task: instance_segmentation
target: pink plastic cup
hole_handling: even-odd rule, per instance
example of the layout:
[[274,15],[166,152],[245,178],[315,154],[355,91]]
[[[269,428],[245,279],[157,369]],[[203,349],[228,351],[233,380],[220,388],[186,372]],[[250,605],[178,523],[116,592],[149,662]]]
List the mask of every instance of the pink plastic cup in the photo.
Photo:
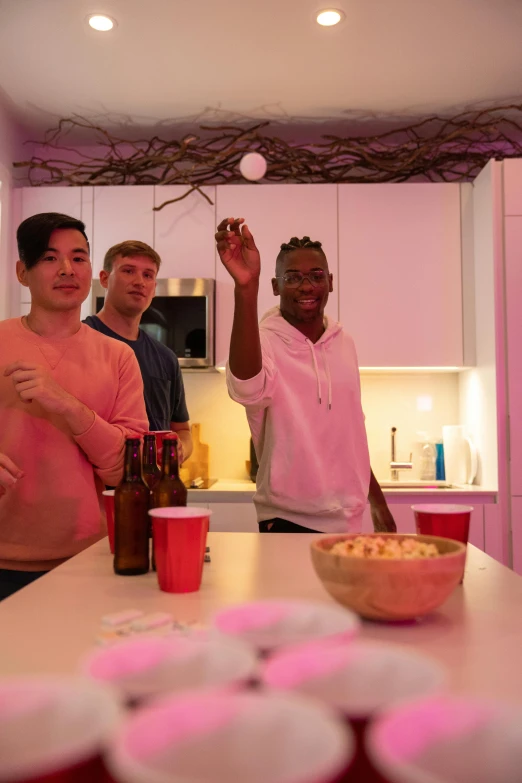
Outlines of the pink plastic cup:
[[115,540],[115,532],[114,490],[106,490],[102,492],[104,499],[107,523],[107,529],[110,549],[110,553],[114,554]]
[[465,544],[468,544],[470,517],[474,507],[461,505],[441,504],[432,504],[428,505],[416,505],[411,507],[415,516],[417,533],[423,535],[431,535],[453,539]]
[[0,681],[0,740],[2,760],[0,767],[0,780],[10,783],[100,783],[112,780],[105,768],[103,757],[108,740],[120,718],[120,709],[112,693],[95,683],[73,678],[22,677]]
[[293,692],[319,702],[338,713],[351,728],[356,738],[356,754],[345,781],[365,783],[380,783],[384,780],[368,759],[365,748],[365,738],[368,727],[378,714],[403,700],[416,698],[443,688],[445,673],[438,663],[408,648],[369,641],[347,643],[337,638],[329,638],[279,652],[265,662],[261,672],[261,683],[270,690]]
[[216,781],[231,783],[337,783],[343,782],[355,749],[352,732],[325,709],[295,695],[246,692],[198,693],[184,695],[158,702],[137,712],[124,724],[114,739],[107,763],[116,783],[198,783]]
[[194,592],[200,589],[209,523],[210,510],[205,508],[183,507],[152,508],[149,512],[153,522],[153,535],[155,559],[159,586],[162,591],[176,593]]

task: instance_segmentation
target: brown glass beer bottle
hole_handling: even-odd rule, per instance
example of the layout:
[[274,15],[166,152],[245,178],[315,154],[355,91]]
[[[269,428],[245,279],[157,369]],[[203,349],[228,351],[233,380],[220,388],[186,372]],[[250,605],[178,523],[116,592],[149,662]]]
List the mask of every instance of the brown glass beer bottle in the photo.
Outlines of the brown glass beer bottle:
[[148,515],[150,492],[142,477],[140,447],[140,438],[132,438],[126,440],[125,450],[124,471],[122,480],[115,490],[115,541],[114,572],[120,575],[137,575],[147,573],[149,569],[149,530]]
[[[156,437],[152,434],[145,434],[142,457],[142,474],[145,482],[150,491],[149,504],[150,508],[154,507],[152,491],[158,482],[161,476],[161,471],[157,463]],[[152,524],[152,520],[149,516],[149,536],[152,542],[151,549],[151,564],[152,570],[156,570],[154,550]]]
[[175,435],[163,438],[163,448],[162,471],[160,479],[154,488],[152,502],[153,507],[187,506],[187,490],[184,484],[179,477],[179,469],[177,445],[178,437]]

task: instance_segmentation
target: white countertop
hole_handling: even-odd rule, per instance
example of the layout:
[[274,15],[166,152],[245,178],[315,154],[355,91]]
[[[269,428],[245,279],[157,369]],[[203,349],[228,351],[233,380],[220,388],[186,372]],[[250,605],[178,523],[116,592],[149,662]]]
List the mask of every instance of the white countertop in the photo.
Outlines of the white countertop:
[[[23,673],[67,673],[75,671],[79,659],[94,643],[102,615],[135,607],[146,612],[168,611],[181,621],[207,622],[215,610],[226,605],[254,599],[282,597],[332,601],[315,575],[309,555],[311,535],[263,535],[248,533],[211,533],[208,538],[213,561],[205,566],[202,588],[198,593],[175,595],[159,592],[155,573],[137,577],[118,577],[112,571],[112,560],[106,538],[0,604],[0,675]],[[464,582],[438,611],[418,622],[396,624],[364,623],[361,636],[410,645],[433,656],[448,668],[451,689],[522,702],[522,669],[519,662],[522,645],[522,578],[470,545]]]
[[[401,487],[401,483],[397,481],[397,487],[384,487],[383,492],[387,499],[396,498],[395,502],[409,502],[410,499],[421,498],[438,499],[444,502],[450,497],[455,503],[459,498],[466,502],[479,504],[496,502],[497,490],[474,485],[454,486],[449,488],[417,487]],[[255,484],[249,480],[237,480],[217,479],[219,480],[208,489],[188,489],[188,499],[190,503],[214,503],[218,502],[229,503],[235,503],[250,502],[255,492]]]

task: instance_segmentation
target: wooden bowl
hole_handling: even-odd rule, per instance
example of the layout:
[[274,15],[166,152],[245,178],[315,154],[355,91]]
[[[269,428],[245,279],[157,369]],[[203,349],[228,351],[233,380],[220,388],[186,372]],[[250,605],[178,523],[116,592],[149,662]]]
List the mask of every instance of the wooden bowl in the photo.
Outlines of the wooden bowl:
[[341,604],[365,618],[392,621],[408,620],[428,614],[440,606],[459,584],[463,576],[466,554],[466,545],[453,540],[434,536],[389,534],[372,534],[372,537],[407,539],[412,538],[420,542],[434,543],[440,553],[439,557],[413,560],[387,559],[367,559],[330,553],[330,549],[336,542],[356,538],[359,534],[341,534],[322,537],[313,541],[311,545],[312,562],[317,575],[330,595]]

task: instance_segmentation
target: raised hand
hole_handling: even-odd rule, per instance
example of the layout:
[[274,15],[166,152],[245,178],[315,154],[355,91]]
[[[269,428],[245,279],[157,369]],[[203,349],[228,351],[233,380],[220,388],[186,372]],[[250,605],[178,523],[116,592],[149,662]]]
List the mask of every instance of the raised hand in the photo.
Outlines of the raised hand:
[[226,218],[218,225],[215,237],[220,258],[223,264],[238,286],[246,286],[259,280],[260,272],[260,254],[255,244],[254,239],[243,218]]

